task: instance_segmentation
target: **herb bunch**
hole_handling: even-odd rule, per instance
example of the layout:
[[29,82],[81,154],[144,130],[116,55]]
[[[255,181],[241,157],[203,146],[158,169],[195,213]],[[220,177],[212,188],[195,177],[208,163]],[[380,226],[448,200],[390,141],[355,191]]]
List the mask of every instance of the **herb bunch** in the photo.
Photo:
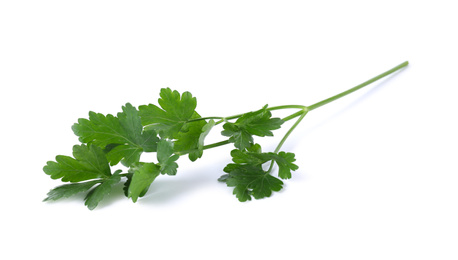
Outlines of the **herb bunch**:
[[[179,157],[187,155],[191,162],[201,158],[205,150],[229,144],[235,147],[230,153],[232,160],[223,170],[224,174],[218,180],[233,188],[233,193],[240,202],[268,197],[283,188],[283,180],[292,178],[292,172],[298,169],[294,153],[281,151],[282,146],[293,131],[308,112],[349,94],[408,65],[407,61],[355,87],[310,106],[298,105],[270,106],[266,105],[258,110],[236,115],[223,117],[218,116],[202,117],[196,112],[197,102],[190,92],[180,93],[169,88],[161,89],[158,104],[141,105],[137,108],[128,103],[122,107],[122,111],[115,115],[90,112],[88,119],[80,118],[72,127],[73,132],[77,135],[81,144],[73,146],[73,156],[57,155],[54,161],[48,161],[42,170],[53,179],[59,179],[67,183],[50,190],[44,201],[50,201],[69,197],[85,191],[85,205],[91,210],[97,207],[100,201],[111,192],[114,185],[124,181],[124,194],[134,202],[146,194],[154,180],[161,175],[176,175],[178,167],[177,161]],[[272,131],[279,129],[286,121],[296,120],[279,142],[274,151],[264,152],[259,144],[255,143],[254,137],[274,136]],[[205,144],[205,138],[217,125],[222,125],[221,135],[226,138],[218,143]],[[273,117],[272,111],[292,108],[295,112],[283,118]],[[140,161],[142,153],[156,153],[156,162]],[[126,167],[127,171],[111,169],[120,164]],[[274,175],[274,165],[279,169]]]

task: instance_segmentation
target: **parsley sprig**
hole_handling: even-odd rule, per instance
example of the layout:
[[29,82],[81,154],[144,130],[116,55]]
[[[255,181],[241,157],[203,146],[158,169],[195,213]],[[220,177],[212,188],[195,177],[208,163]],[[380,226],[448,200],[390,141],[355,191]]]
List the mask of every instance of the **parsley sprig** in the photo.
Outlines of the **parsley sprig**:
[[[233,194],[241,201],[270,197],[273,192],[280,191],[284,184],[282,180],[291,179],[293,171],[298,170],[294,153],[281,151],[282,146],[307,113],[364,87],[409,65],[407,61],[357,86],[324,100],[309,106],[299,105],[270,106],[266,105],[258,110],[226,117],[202,117],[196,112],[197,100],[188,92],[180,93],[169,88],[161,89],[158,101],[159,106],[153,104],[143,105],[136,108],[129,103],[122,107],[122,111],[115,115],[90,112],[88,119],[81,118],[71,128],[82,144],[73,146],[73,156],[57,155],[54,161],[48,161],[42,170],[53,179],[58,179],[69,183],[57,187],[48,192],[45,202],[69,197],[82,192],[86,192],[85,205],[91,210],[97,207],[100,201],[109,194],[114,186],[124,180],[124,194],[134,202],[146,194],[154,180],[161,175],[177,175],[178,166],[177,161],[180,156],[187,156],[192,162],[202,157],[204,150],[231,144],[235,147],[230,153],[232,162],[221,170],[225,173],[218,180],[233,188]],[[279,142],[274,151],[264,152],[259,144],[255,142],[255,137],[274,136],[273,131],[281,128],[284,122],[296,120]],[[221,135],[226,138],[219,142],[205,145],[205,139],[209,132],[215,129],[218,125],[222,125]],[[273,117],[272,112],[286,109],[298,110],[283,118]],[[140,161],[142,153],[156,153],[156,162]],[[120,169],[112,172],[112,168],[120,164],[127,168],[127,173]],[[274,165],[278,166],[278,174],[273,173]]]

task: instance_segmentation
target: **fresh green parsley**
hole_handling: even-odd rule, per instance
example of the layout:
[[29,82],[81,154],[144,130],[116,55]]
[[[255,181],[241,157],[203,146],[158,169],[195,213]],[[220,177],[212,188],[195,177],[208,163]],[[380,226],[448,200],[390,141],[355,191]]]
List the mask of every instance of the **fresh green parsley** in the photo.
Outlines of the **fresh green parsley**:
[[[79,193],[86,193],[85,204],[90,210],[96,208],[100,201],[110,193],[114,185],[124,181],[124,194],[134,202],[146,194],[154,180],[161,175],[177,175],[178,166],[177,161],[180,156],[187,156],[192,162],[202,157],[203,151],[224,145],[233,145],[234,149],[229,153],[233,161],[221,170],[223,174],[218,180],[233,188],[233,193],[240,202],[268,197],[283,188],[283,181],[291,178],[294,171],[298,170],[294,153],[281,151],[283,144],[308,112],[349,94],[399,70],[408,65],[407,61],[361,84],[341,93],[309,106],[297,105],[288,105],[272,107],[266,105],[260,109],[237,115],[222,117],[202,117],[196,112],[197,100],[188,92],[180,93],[169,88],[161,89],[158,105],[151,104],[134,107],[128,102],[117,115],[89,112],[88,119],[80,118],[71,128],[82,144],[73,146],[73,156],[57,155],[54,161],[48,161],[42,170],[53,179],[59,179],[63,182],[69,182],[51,190],[43,201],[51,201],[69,197]],[[254,136],[260,137],[273,136],[273,131],[281,128],[284,122],[296,120],[279,142],[274,151],[264,153],[261,146],[255,142]],[[205,145],[205,138],[213,129],[222,124],[221,134],[225,139],[219,142]],[[293,109],[298,110],[283,118],[273,117],[272,112],[284,109]],[[156,162],[141,162],[141,153],[156,153]],[[117,169],[112,173],[112,168],[120,164],[128,168],[127,173]],[[279,172],[272,172],[276,164]]]

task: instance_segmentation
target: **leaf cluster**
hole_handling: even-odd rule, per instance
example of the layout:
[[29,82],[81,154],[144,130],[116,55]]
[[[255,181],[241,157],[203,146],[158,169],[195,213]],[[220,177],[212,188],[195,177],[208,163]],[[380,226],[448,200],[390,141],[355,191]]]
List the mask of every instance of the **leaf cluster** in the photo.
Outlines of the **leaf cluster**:
[[[122,107],[122,111],[114,115],[89,112],[89,117],[79,119],[71,128],[82,144],[73,146],[73,156],[57,155],[54,161],[48,161],[42,170],[52,178],[68,183],[50,190],[45,201],[56,200],[69,197],[82,192],[86,193],[85,205],[92,210],[110,193],[115,185],[124,182],[124,194],[134,202],[146,194],[155,180],[161,175],[176,175],[179,167],[178,162],[179,157],[187,154],[190,161],[195,161],[203,156],[205,150],[232,143],[234,148],[230,153],[233,162],[227,164],[222,171],[226,173],[217,179],[233,189],[233,193],[240,202],[268,197],[284,188],[283,180],[292,178],[292,172],[298,170],[294,153],[280,151],[283,144],[307,113],[356,91],[407,66],[410,62],[406,61],[397,66],[352,88],[309,106],[297,105],[288,105],[273,107],[265,106],[258,110],[227,117],[202,117],[196,112],[197,100],[188,92],[180,93],[169,88],[161,89],[157,105],[153,104],[142,105],[137,108],[129,103]],[[278,129],[286,122],[298,118],[282,138],[273,152],[263,152],[261,146],[255,142],[255,138],[274,136],[272,131]],[[223,124],[221,134],[226,140],[205,145],[206,136],[219,124]],[[272,111],[282,109],[300,109],[282,119],[272,116]],[[142,153],[156,153],[156,160],[152,162],[141,161]],[[119,165],[128,168],[124,173],[122,169],[112,170]],[[277,167],[278,173],[272,174]]]
[[[270,152],[263,153],[259,144],[255,144],[245,150],[233,149],[231,153],[233,163],[228,164],[224,169],[227,174],[223,175],[219,180],[226,183],[230,187],[234,187],[233,194],[242,202],[249,200],[253,197],[257,199],[266,197],[270,197],[273,191],[280,191],[283,187],[283,182],[279,179],[288,179],[292,176],[291,171],[297,171],[298,167],[295,163],[294,153],[287,153],[283,152],[275,153]],[[279,168],[278,177],[280,178],[275,177],[270,174],[274,161]],[[264,170],[264,164],[271,163],[269,170]]]
[[[221,117],[203,118],[196,112],[197,100],[188,92],[180,93],[164,87],[160,92],[159,105],[151,104],[138,106],[138,109],[129,103],[125,104],[117,115],[89,112],[88,118],[80,118],[71,128],[81,143],[73,147],[73,156],[57,155],[54,161],[48,161],[42,170],[53,179],[58,179],[67,183],[50,190],[45,202],[69,197],[79,193],[86,193],[85,205],[92,210],[111,192],[114,186],[123,182],[125,196],[135,202],[146,194],[157,177],[161,175],[176,175],[179,167],[177,161],[184,154],[192,161],[201,158],[205,149],[232,143],[236,149],[231,151],[232,162],[222,170],[226,173],[219,180],[226,183],[228,187],[233,187],[233,192],[240,201],[247,201],[253,197],[257,199],[271,196],[272,192],[281,190],[283,186],[281,179],[291,179],[291,172],[299,169],[294,163],[294,153],[274,152],[263,153],[259,144],[255,144],[254,137],[273,136],[273,130],[279,129],[285,121],[273,117],[267,105],[259,110],[231,117]],[[229,139],[216,144],[205,146],[205,138],[215,126],[224,123],[221,134]],[[141,160],[143,153],[156,153],[156,162],[145,162]],[[278,178],[271,174],[272,167],[264,171],[268,163],[278,165]],[[113,171],[113,167],[125,167],[125,172],[121,169]]]

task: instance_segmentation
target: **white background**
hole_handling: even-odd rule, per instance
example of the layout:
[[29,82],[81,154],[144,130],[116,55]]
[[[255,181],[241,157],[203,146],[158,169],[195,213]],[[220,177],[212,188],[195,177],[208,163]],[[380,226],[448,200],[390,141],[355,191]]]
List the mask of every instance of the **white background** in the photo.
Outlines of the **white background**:
[[[1,170],[1,235],[0,256],[5,259],[252,259],[458,259],[458,131],[456,98],[458,85],[457,16],[454,1],[187,1],[37,1],[5,0],[0,2]],[[78,142],[69,127],[79,118],[85,118],[90,110],[103,113],[117,113],[126,102],[139,105],[157,102],[159,90],[164,87],[191,92],[198,100],[198,112],[204,116],[227,116],[258,109],[264,105],[311,104],[345,90],[397,65],[406,60],[410,61],[409,67],[352,95],[311,112],[294,132],[282,150],[295,152],[299,169],[280,192],[267,199],[241,203],[233,196],[231,189],[216,181],[229,161],[229,146],[206,151],[202,159],[192,164],[182,157],[177,177],[158,177],[147,195],[134,204],[123,196],[121,185],[92,212],[82,202],[83,196],[52,203],[41,202],[48,191],[61,183],[44,174],[41,168],[57,154],[71,155],[71,147]],[[272,151],[281,136],[282,130],[273,138],[257,139]],[[208,141],[221,141],[216,128]]]

